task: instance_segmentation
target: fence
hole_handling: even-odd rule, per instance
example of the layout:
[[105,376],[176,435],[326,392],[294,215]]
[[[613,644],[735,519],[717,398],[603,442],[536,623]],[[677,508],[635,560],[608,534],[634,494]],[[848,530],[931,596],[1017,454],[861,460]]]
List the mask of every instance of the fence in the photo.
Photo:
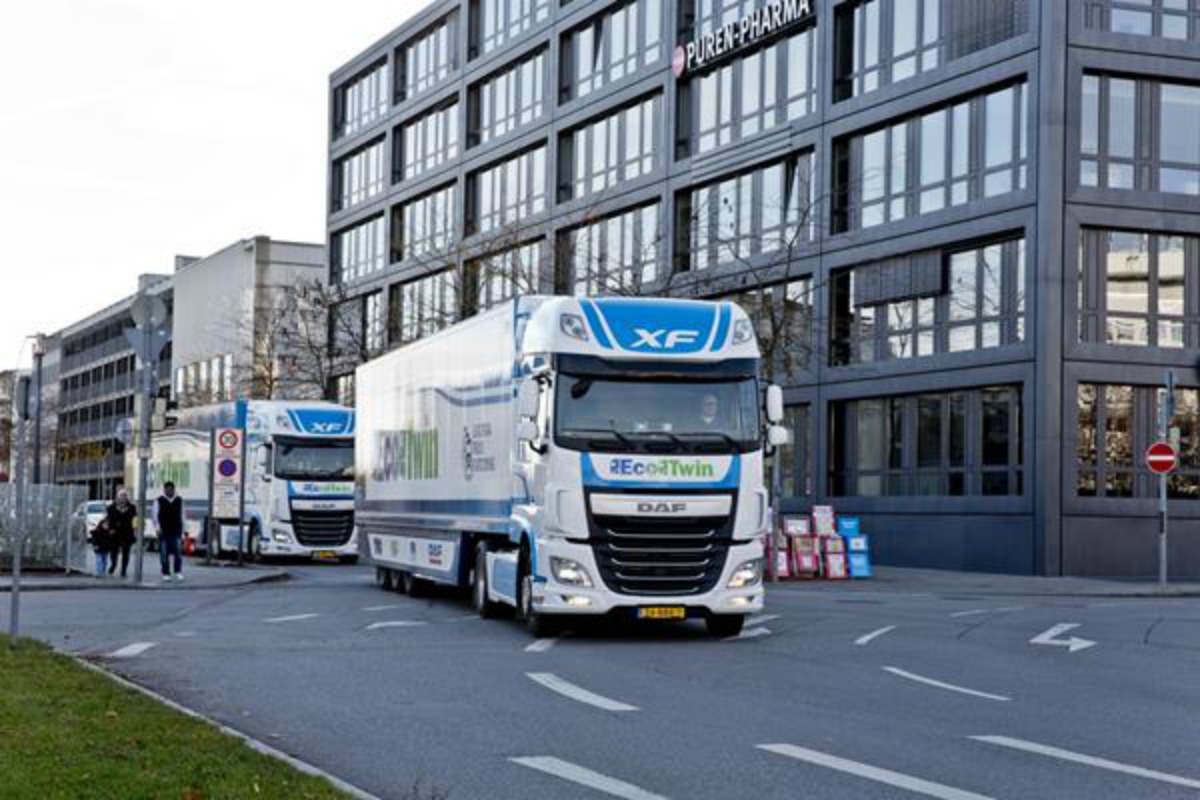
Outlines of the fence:
[[22,569],[89,571],[90,551],[87,541],[86,518],[82,511],[87,498],[86,488],[81,486],[27,485],[23,512],[18,516],[15,484],[0,484],[0,570],[11,571],[17,531],[25,531],[25,543],[22,561]]

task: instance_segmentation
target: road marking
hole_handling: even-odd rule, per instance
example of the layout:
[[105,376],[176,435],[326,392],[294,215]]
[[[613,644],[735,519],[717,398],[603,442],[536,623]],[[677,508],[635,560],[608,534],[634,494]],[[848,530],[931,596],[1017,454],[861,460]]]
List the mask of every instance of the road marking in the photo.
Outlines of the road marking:
[[1193,789],[1200,789],[1200,780],[1170,774],[1078,753],[1055,747],[1003,736],[972,736],[971,739],[978,741],[1076,763]]
[[915,674],[892,666],[886,666],[882,668],[891,674],[934,687],[981,698],[1004,702],[1011,701],[1010,697],[987,693],[947,683]]
[[367,626],[366,631],[388,628],[417,627],[429,624],[424,621],[396,620],[394,621],[384,621],[373,623]]
[[137,642],[128,645],[108,654],[108,658],[116,659],[131,658],[138,656],[156,646],[157,642]]
[[535,641],[525,647],[523,651],[531,653],[540,653],[548,651],[558,642],[558,638],[544,638]]
[[953,618],[964,617],[993,613],[1003,613],[1019,611],[1025,608],[1018,605],[1014,607],[990,608],[977,609],[955,612],[948,615]]
[[554,757],[525,757],[509,759],[514,763],[534,769],[577,784],[591,788],[609,795],[627,800],[667,800],[663,796],[651,793],[636,786]]
[[886,626],[859,637],[854,642],[855,645],[861,646],[869,644],[873,640],[890,632],[896,629],[897,626]]
[[197,634],[193,631],[180,631],[173,634],[177,637],[186,638],[195,637]]
[[760,749],[827,768],[843,772],[880,783],[942,800],[992,800],[986,796],[915,777],[789,744],[766,744],[756,746]]
[[390,605],[380,605],[364,607],[361,610],[365,612],[378,612],[396,609],[402,607],[398,604],[392,604]]
[[317,617],[319,615],[315,613],[307,613],[305,614],[301,614],[277,617],[264,619],[264,621],[268,623],[280,623],[305,620]]
[[749,618],[746,620],[746,624],[752,626],[761,625],[780,618],[780,615],[776,614],[767,614]]
[[526,673],[530,679],[555,692],[569,698],[608,711],[619,712],[638,711],[637,707],[607,698],[593,693],[564,680],[552,673]]
[[771,634],[771,630],[764,627],[758,627],[745,630],[735,636],[725,638],[723,641],[738,641],[756,638],[769,635]]
[[1029,644],[1067,647],[1069,654],[1095,646],[1096,642],[1072,636],[1066,639],[1055,638],[1079,627],[1080,623],[1061,623],[1050,628],[1029,640]]

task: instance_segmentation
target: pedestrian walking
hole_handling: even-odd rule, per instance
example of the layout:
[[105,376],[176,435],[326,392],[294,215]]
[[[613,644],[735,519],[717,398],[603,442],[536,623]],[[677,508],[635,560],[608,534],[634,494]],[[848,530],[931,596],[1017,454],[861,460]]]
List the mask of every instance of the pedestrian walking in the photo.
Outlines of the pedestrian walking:
[[173,482],[166,482],[163,487],[163,493],[154,503],[154,520],[158,531],[162,580],[169,581],[173,574],[175,581],[182,581],[182,540],[186,519],[183,501],[176,493],[176,488]]
[[127,489],[119,489],[115,499],[107,508],[105,520],[108,524],[111,540],[110,556],[108,566],[108,575],[115,574],[119,555],[120,559],[120,573],[122,578],[126,578],[131,550],[136,540],[134,525],[137,514],[136,508],[130,500]]
[[95,576],[100,579],[106,576],[109,557],[112,547],[112,538],[106,517],[99,522],[89,535],[89,540],[95,553]]

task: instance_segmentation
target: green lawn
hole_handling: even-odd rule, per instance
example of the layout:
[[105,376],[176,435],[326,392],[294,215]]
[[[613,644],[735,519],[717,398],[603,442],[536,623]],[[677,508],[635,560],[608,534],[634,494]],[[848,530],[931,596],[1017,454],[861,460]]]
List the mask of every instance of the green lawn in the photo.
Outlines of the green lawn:
[[14,650],[8,637],[0,635],[0,797],[6,800],[64,798],[223,800],[227,798],[346,798],[326,781],[299,773],[286,764],[253,751],[238,740],[88,670],[38,643],[22,639]]

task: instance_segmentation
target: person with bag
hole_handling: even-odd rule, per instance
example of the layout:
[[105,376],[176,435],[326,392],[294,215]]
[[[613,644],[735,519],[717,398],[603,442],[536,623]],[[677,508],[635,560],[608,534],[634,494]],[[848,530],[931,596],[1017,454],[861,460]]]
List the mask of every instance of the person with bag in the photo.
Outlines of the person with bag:
[[92,531],[89,536],[89,541],[94,551],[95,557],[95,576],[100,579],[106,576],[108,562],[112,546],[112,538],[107,519],[102,519]]
[[182,540],[185,526],[186,516],[182,498],[177,495],[175,484],[169,481],[163,484],[163,493],[155,502],[153,512],[159,538],[160,558],[163,582],[170,580],[173,573],[175,581],[182,581]]
[[121,562],[121,577],[126,578],[131,550],[136,540],[134,521],[137,516],[137,510],[130,500],[127,490],[119,489],[115,501],[107,507],[105,520],[111,536],[110,558],[108,565],[108,574],[115,574],[119,554]]

